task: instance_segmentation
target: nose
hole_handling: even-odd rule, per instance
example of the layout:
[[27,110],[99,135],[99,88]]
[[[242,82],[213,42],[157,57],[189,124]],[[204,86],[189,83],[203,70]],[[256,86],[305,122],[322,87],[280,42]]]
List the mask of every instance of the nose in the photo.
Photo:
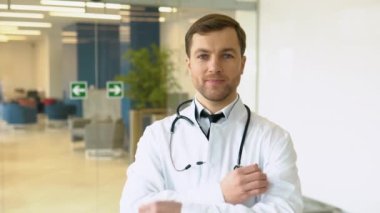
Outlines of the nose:
[[209,62],[209,72],[221,72],[222,70],[221,61],[216,57],[212,57],[210,61]]

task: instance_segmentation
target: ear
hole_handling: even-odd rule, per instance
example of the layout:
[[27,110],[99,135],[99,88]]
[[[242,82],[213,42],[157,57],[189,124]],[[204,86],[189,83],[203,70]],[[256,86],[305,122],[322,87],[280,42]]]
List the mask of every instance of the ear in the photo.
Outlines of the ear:
[[188,57],[186,57],[186,65],[188,74],[190,74],[191,67],[190,58]]
[[241,65],[241,74],[245,73],[244,72],[245,65],[246,61],[246,56],[244,56],[246,55],[242,56]]

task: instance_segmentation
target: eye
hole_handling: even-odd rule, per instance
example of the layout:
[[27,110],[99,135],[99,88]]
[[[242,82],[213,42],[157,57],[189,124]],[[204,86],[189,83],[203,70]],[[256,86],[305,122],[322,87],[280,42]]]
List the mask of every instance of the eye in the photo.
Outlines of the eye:
[[200,54],[196,57],[199,59],[203,60],[207,60],[209,57],[209,55],[207,54]]
[[223,58],[226,59],[234,58],[234,55],[230,53],[223,53]]

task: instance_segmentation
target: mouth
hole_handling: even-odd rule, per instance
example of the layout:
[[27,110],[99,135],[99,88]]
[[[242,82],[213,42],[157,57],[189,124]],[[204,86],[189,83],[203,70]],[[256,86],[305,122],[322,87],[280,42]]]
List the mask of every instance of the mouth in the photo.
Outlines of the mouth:
[[217,85],[221,84],[226,80],[222,79],[206,79],[205,82],[207,84],[213,85]]

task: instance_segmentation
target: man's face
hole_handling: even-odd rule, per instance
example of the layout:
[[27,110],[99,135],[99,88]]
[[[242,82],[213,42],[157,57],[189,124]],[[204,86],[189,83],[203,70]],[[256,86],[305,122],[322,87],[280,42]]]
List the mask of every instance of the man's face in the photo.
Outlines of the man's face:
[[233,28],[226,28],[221,30],[202,34],[194,34],[192,38],[192,45],[190,48],[190,55],[187,59],[187,64],[192,80],[193,84],[202,97],[198,97],[205,101],[223,103],[232,101],[236,96],[236,89],[240,82],[240,78],[244,68],[245,62],[245,56],[241,56],[240,48],[236,32]]

